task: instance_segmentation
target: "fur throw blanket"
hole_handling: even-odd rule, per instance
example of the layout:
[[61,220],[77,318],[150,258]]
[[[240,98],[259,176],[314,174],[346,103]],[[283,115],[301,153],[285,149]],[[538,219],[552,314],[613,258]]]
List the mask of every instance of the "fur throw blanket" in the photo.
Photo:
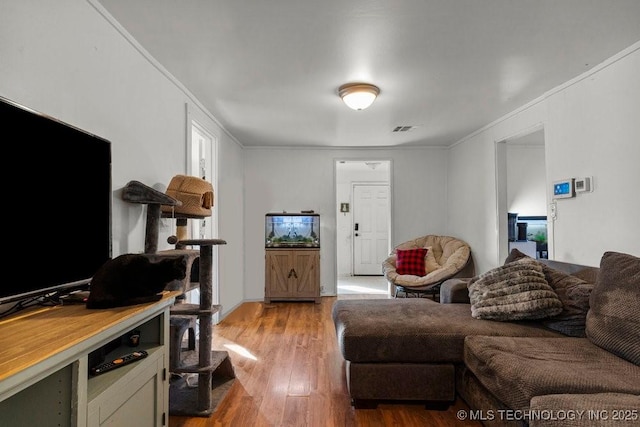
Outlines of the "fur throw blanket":
[[540,264],[523,259],[501,266],[473,278],[468,285],[472,313],[472,317],[479,319],[486,319],[502,321],[527,320],[542,319],[559,314],[563,308],[562,302],[547,281]]

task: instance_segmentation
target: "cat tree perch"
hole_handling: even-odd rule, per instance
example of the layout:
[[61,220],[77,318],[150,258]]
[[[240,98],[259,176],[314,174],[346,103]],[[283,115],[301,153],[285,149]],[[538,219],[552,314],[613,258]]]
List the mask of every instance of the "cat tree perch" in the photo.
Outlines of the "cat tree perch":
[[149,254],[153,254],[157,252],[159,229],[159,223],[161,216],[161,205],[173,207],[182,205],[181,201],[144,184],[138,181],[131,181],[125,185],[122,191],[122,199],[129,202],[147,205],[145,241],[145,253]]
[[[159,223],[161,217],[176,218],[176,235],[169,238],[168,242],[175,245],[175,249],[161,253],[171,256],[183,255],[188,257],[188,268],[190,273],[195,258],[199,258],[199,278],[200,300],[199,304],[175,304],[170,311],[170,371],[178,376],[170,384],[170,415],[210,416],[231,386],[235,376],[227,351],[212,351],[212,316],[222,307],[213,303],[213,246],[226,244],[226,241],[219,239],[187,239],[187,219],[202,219],[210,215],[213,204],[213,190],[210,183],[195,177],[177,175],[171,181],[166,194],[136,181],[131,181],[123,188],[122,199],[134,203],[147,204],[147,217],[145,239],[145,253],[157,254]],[[198,374],[198,387],[191,387],[182,374]],[[192,274],[188,273],[181,288],[186,292],[194,287],[189,287]],[[182,339],[186,331],[189,331],[188,348],[182,348]],[[198,320],[199,337],[196,345],[194,328],[196,316]],[[187,246],[199,246],[199,251],[186,249]]]
[[122,190],[122,199],[131,203],[146,204],[147,208],[145,239],[145,253],[152,254],[157,252],[159,232],[159,224],[160,218],[171,218],[176,220],[176,236],[170,236],[168,243],[176,245],[176,250],[188,246],[181,241],[187,239],[187,219],[203,219],[212,215],[211,209],[214,201],[213,190],[210,183],[200,178],[182,175],[175,175],[171,181],[165,193],[161,192],[138,181],[129,181]]

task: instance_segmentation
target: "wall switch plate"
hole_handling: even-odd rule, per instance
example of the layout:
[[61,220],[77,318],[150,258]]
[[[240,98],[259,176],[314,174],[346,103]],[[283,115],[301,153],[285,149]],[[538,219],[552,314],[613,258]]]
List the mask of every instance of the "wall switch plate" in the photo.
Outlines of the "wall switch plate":
[[555,201],[551,203],[549,207],[550,207],[550,216],[552,220],[555,220],[557,217],[557,205]]

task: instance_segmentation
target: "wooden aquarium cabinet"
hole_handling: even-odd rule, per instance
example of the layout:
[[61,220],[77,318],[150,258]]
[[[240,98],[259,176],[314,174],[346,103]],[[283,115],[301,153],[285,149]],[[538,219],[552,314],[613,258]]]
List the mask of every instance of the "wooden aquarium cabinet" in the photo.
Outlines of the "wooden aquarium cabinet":
[[319,248],[310,249],[302,248],[295,249],[266,249],[265,294],[265,302],[269,303],[273,300],[312,300],[316,303],[320,303],[320,254]]
[[268,213],[265,217],[265,302],[269,303],[273,300],[311,300],[316,303],[320,303],[320,216],[312,211],[302,211],[298,213]]

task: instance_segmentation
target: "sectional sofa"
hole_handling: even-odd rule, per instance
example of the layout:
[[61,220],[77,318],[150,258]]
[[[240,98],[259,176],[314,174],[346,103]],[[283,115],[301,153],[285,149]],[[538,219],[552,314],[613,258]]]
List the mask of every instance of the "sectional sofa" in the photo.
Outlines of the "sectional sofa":
[[340,350],[345,360],[346,379],[353,405],[357,408],[375,407],[379,402],[420,401],[430,407],[445,408],[460,396],[472,409],[467,415],[488,425],[529,425],[533,426],[602,425],[609,422],[616,426],[640,425],[640,257],[611,251],[603,254],[599,268],[545,260],[534,260],[514,249],[502,266],[470,279],[452,279],[442,284],[440,303],[424,298],[405,298],[370,300],[337,300],[333,308],[333,319]]

